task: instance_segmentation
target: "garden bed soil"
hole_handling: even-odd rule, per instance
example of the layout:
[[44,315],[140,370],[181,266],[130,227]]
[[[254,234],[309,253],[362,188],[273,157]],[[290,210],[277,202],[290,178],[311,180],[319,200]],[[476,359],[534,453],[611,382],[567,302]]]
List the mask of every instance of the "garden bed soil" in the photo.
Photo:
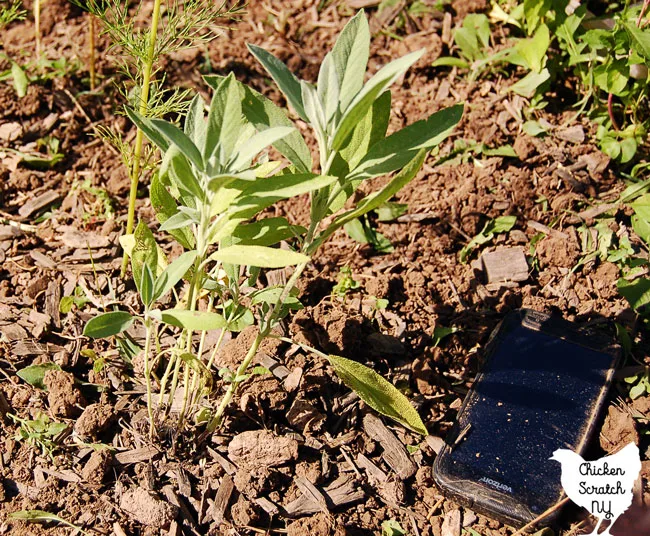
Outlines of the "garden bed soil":
[[[303,308],[286,327],[295,340],[366,363],[406,390],[431,433],[427,440],[377,417],[335,377],[327,363],[292,346],[266,345],[256,359],[274,373],[246,380],[221,431],[203,439],[200,430],[180,434],[168,424],[150,441],[137,359],[129,370],[109,341],[90,341],[81,335],[84,323],[103,307],[100,296],[115,288],[123,307],[139,307],[131,281],[119,279],[121,253],[116,241],[125,221],[128,178],[118,153],[93,133],[102,124],[134,134],[133,128],[118,112],[115,61],[120,51],[108,50],[106,37],[99,38],[99,91],[87,92],[86,70],[73,64],[86,56],[87,20],[84,12],[62,0],[47,0],[42,15],[43,48],[50,59],[67,58],[70,70],[42,83],[30,83],[26,96],[19,100],[11,83],[0,82],[0,146],[27,152],[44,136],[58,137],[64,160],[44,172],[24,167],[16,153],[0,149],[0,409],[2,432],[0,440],[0,535],[72,534],[72,529],[56,524],[28,524],[7,519],[12,511],[37,509],[53,513],[93,534],[258,534],[279,532],[291,535],[378,534],[384,521],[396,520],[410,535],[461,536],[461,526],[483,535],[506,536],[513,530],[446,499],[432,482],[431,465],[479,368],[489,334],[508,311],[521,307],[557,313],[583,324],[619,322],[642,340],[634,314],[616,291],[617,266],[596,260],[581,264],[581,226],[592,222],[602,204],[609,202],[616,233],[628,233],[630,213],[615,201],[624,187],[613,166],[593,143],[594,126],[576,119],[564,96],[572,90],[572,80],[558,81],[557,96],[542,117],[555,127],[551,135],[536,139],[520,132],[526,101],[506,91],[516,77],[504,71],[472,84],[459,72],[429,67],[448,47],[446,28],[470,12],[489,9],[489,1],[453,1],[445,10],[413,18],[400,9],[368,10],[374,37],[369,69],[373,72],[390,59],[425,46],[427,54],[393,89],[392,130],[463,101],[466,112],[457,130],[426,163],[416,179],[395,197],[409,212],[392,222],[377,222],[377,229],[394,244],[394,252],[381,255],[339,232],[319,251],[300,286]],[[266,47],[306,79],[314,81],[324,53],[353,12],[345,3],[283,2],[252,2],[240,22],[229,22],[208,48],[179,52],[162,67],[169,84],[180,84],[210,96],[199,71],[230,72],[279,103],[283,99],[245,48],[247,42]],[[648,436],[639,437],[640,424],[650,416],[648,398],[630,401],[623,383],[617,381],[592,456],[613,452],[631,440],[641,441],[643,477],[632,508],[618,521],[614,534],[647,534],[650,530]],[[28,419],[40,410],[69,426],[53,456],[15,437],[18,428],[8,414]],[[534,261],[517,281],[487,281],[479,255],[516,247]],[[22,63],[33,55],[33,22],[15,22],[2,34],[2,52]],[[516,225],[460,263],[459,252],[493,217],[516,215]],[[434,168],[437,158],[450,155],[455,142],[463,138],[494,149],[511,145],[517,157],[489,156],[466,152]],[[46,375],[47,392],[30,386],[16,376],[18,369],[52,360],[63,369]],[[220,367],[239,363],[254,333],[248,329],[227,343],[217,356]],[[577,534],[593,524],[583,511],[570,507],[562,521],[561,535]],[[331,295],[343,265],[360,285],[343,299]],[[283,203],[277,212],[300,224],[309,215],[303,199]],[[62,297],[75,294],[92,300],[63,314],[58,306]],[[144,194],[138,201],[138,216],[155,228],[152,208]],[[434,335],[441,326],[458,329],[436,346]],[[389,300],[386,309],[375,310],[376,298]]]

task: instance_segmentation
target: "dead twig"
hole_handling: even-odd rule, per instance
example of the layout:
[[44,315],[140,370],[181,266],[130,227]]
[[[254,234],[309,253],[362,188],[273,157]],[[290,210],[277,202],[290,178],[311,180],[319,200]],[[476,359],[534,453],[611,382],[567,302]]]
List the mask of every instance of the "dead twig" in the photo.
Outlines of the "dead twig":
[[545,511],[537,517],[511,535],[512,536],[521,536],[542,519],[565,505],[569,501],[569,497],[565,497],[565,498],[554,505]]

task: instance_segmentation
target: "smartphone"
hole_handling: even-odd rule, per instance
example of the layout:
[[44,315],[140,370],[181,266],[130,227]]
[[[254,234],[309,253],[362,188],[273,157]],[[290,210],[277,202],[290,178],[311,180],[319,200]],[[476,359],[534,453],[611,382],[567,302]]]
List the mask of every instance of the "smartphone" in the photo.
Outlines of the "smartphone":
[[[563,492],[560,481],[561,465],[549,459],[557,448],[570,448],[582,455],[593,433],[620,356],[620,348],[607,336],[583,332],[570,322],[531,310],[521,309],[509,314],[494,331],[487,346],[485,365],[468,393],[433,467],[434,479],[445,494],[478,512],[515,527],[520,527],[537,518],[562,499]],[[540,520],[551,525],[558,515],[557,511]]]

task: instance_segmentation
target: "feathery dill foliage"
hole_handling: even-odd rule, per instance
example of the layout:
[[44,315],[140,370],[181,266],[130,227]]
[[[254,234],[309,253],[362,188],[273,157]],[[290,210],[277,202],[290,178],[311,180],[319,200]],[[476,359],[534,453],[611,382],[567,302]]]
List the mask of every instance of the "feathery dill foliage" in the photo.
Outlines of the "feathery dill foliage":
[[[209,0],[154,0],[153,4],[141,0],[135,3],[121,0],[74,0],[82,3],[84,8],[100,20],[104,31],[110,37],[111,47],[119,52],[120,63],[118,67],[126,78],[120,90],[127,106],[138,111],[140,115],[149,119],[184,113],[189,103],[188,91],[180,88],[165,89],[165,76],[159,76],[160,60],[165,56],[183,49],[191,48],[210,41],[219,34],[218,20],[225,18],[233,18],[242,13],[243,4],[236,2],[230,6],[226,1],[220,3]],[[153,147],[145,147],[143,133],[139,128],[133,144],[126,143],[119,132],[104,129],[100,129],[100,134],[119,150],[130,174],[131,182],[126,235],[133,232],[135,217],[135,203],[137,188],[142,171],[151,163],[154,152]],[[125,254],[122,269],[123,274],[127,266],[127,255]]]
[[23,20],[26,14],[26,11],[22,9],[21,2],[20,0],[15,0],[12,2],[8,2],[7,0],[3,0],[0,4],[0,30],[4,29],[9,24],[15,20]]

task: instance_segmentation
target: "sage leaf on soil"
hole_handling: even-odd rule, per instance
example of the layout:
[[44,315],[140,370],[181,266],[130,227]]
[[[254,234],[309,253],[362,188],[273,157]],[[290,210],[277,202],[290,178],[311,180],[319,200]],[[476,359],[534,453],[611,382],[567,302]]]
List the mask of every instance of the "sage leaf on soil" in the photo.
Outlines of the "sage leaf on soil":
[[357,393],[362,400],[372,408],[383,415],[392,419],[411,430],[424,436],[428,434],[427,430],[418,413],[405,396],[389,382],[373,370],[355,361],[335,355],[329,355],[328,359],[340,379],[350,388]]
[[12,76],[15,90],[18,97],[22,99],[26,95],[29,82],[27,77],[24,71],[18,63],[12,62],[11,71]]
[[45,390],[46,388],[43,382],[44,377],[47,371],[54,370],[61,370],[61,367],[54,363],[50,362],[36,365],[31,365],[17,371],[17,376],[36,388]]
[[118,334],[126,330],[132,325],[134,318],[128,312],[120,311],[114,311],[101,314],[89,320],[83,330],[83,335],[92,338],[103,338]]

